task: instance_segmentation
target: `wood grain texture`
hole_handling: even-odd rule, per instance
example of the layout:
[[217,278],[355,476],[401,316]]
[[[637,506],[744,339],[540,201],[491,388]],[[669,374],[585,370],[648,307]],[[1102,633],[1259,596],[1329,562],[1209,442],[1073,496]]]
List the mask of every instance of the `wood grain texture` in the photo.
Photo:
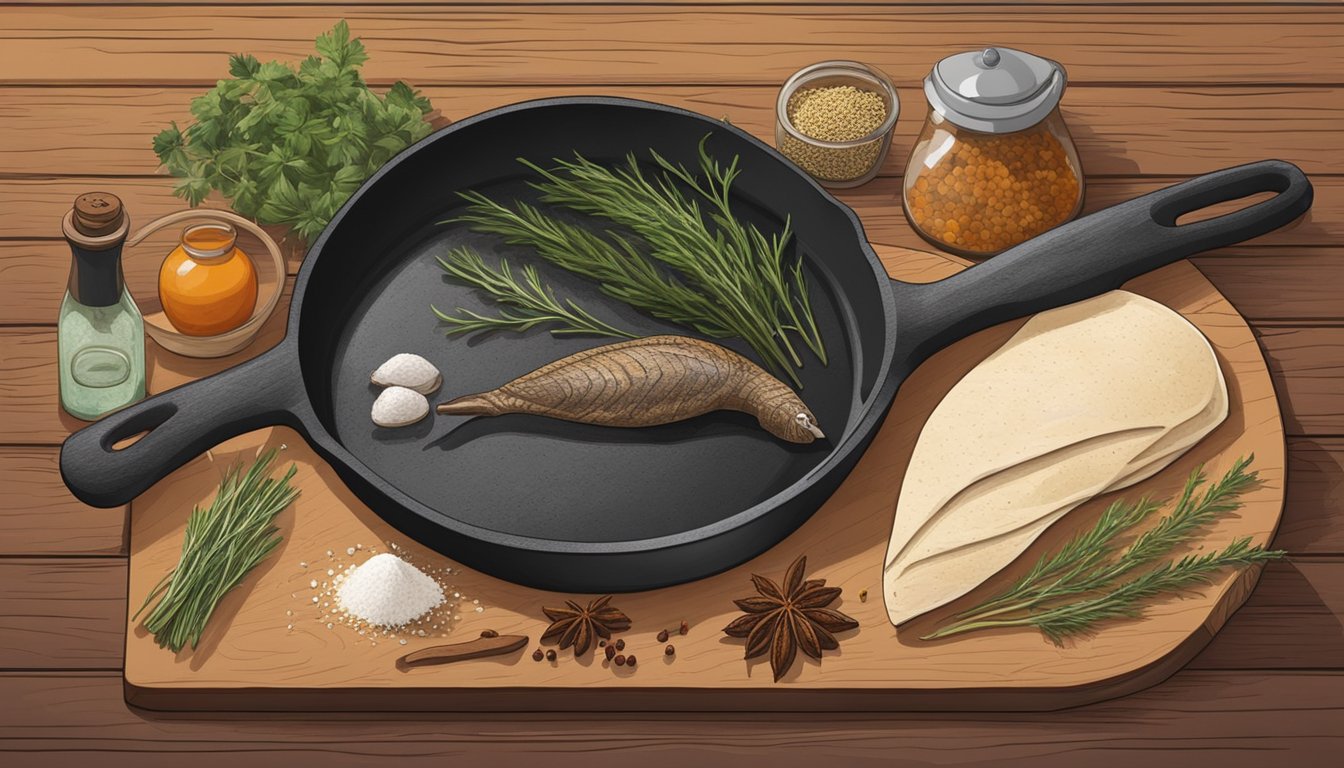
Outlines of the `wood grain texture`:
[[[1060,7],[1005,6],[990,14],[975,6],[749,6],[722,8],[538,6],[521,13],[487,7],[412,6],[344,7],[341,13],[372,54],[365,76],[377,83],[410,76],[416,84],[590,84],[666,82],[777,85],[801,66],[823,59],[857,59],[878,66],[903,85],[914,85],[942,55],[993,41],[1063,61],[1074,83],[1336,84],[1344,67],[1344,49],[1337,44],[1344,22],[1341,8],[1316,6],[1236,6],[1212,15],[1198,6]],[[275,5],[262,15],[243,7],[164,7],[135,5],[76,9],[29,6],[10,7],[0,32],[0,83],[207,84],[226,74],[224,55],[247,50],[263,59],[307,56],[315,36],[330,27],[334,14],[322,7]]]
[[121,558],[77,559],[19,559],[0,559],[0,584],[5,584],[0,596],[0,669],[42,669],[119,668],[122,662],[121,649],[116,641],[120,622],[126,614],[126,560]]
[[1334,557],[1325,560],[1306,560],[1267,564],[1255,590],[1207,647],[1188,666],[1193,669],[1282,669],[1344,666],[1344,569],[1344,560]]
[[1274,545],[1294,552],[1313,553],[1344,553],[1344,480],[1344,438],[1295,438],[1288,441],[1289,475],[1284,514]]
[[1308,247],[1289,246],[1285,247],[1237,246],[1199,255],[1191,260],[1252,325],[1261,320],[1280,320],[1296,322],[1338,320],[1344,305],[1344,246]]
[[113,555],[126,554],[128,507],[101,509],[86,506],[72,496],[60,479],[57,448],[44,446],[30,447],[0,446],[0,551],[0,555],[36,555],[59,554]]
[[[540,636],[540,605],[561,600],[463,569],[401,536],[361,505],[295,433],[285,428],[262,430],[230,440],[169,476],[133,503],[130,592],[142,594],[176,561],[184,520],[180,511],[209,497],[222,467],[251,455],[262,444],[288,444],[283,460],[297,463],[300,499],[278,519],[286,538],[276,555],[223,601],[214,630],[195,654],[166,655],[134,622],[127,622],[126,676],[130,701],[152,709],[367,708],[371,700],[388,709],[500,709],[768,709],[1055,708],[1093,701],[1143,688],[1169,676],[1206,644],[1250,591],[1258,573],[1224,574],[1198,596],[1156,602],[1142,622],[1119,622],[1089,639],[1057,649],[1032,631],[986,633],[951,642],[927,643],[915,639],[949,613],[975,603],[1094,519],[1113,497],[1094,500],[1052,527],[1017,563],[962,599],[896,633],[887,623],[880,596],[880,563],[903,470],[924,419],[956,380],[1021,326],[1020,320],[975,335],[930,358],[902,388],[885,424],[851,476],[816,515],[783,543],[742,566],[689,585],[620,596],[619,607],[635,620],[626,651],[639,650],[646,660],[638,669],[606,668],[592,657],[539,665],[524,659],[401,673],[392,666],[398,655],[442,639],[409,636],[407,646],[386,638],[361,638],[342,625],[328,628],[318,583],[368,555],[349,546],[386,548],[396,541],[414,562],[454,567],[452,590],[481,601],[483,613],[464,610],[446,634],[450,641],[488,630]],[[1246,496],[1241,511],[1212,527],[1206,546],[1242,535],[1268,542],[1282,509],[1284,447],[1278,409],[1263,361],[1243,321],[1190,264],[1179,263],[1132,281],[1129,288],[1179,309],[1209,337],[1225,370],[1232,404],[1228,420],[1172,467],[1125,493],[1170,496],[1199,462],[1216,475],[1238,456],[1254,452],[1263,484]],[[743,594],[750,572],[777,576],[800,552],[810,555],[811,573],[845,589],[841,609],[858,620],[861,628],[820,664],[800,663],[775,687],[757,663],[742,664],[739,644],[725,641],[717,630],[733,616],[731,599]],[[927,279],[965,267],[960,260],[883,248],[892,276]],[[685,619],[693,626],[673,661],[660,659],[654,633]],[[855,598],[862,588],[872,595],[865,603]]]
[[[1339,88],[1272,87],[1238,88],[1072,86],[1061,106],[1088,176],[1196,174],[1216,168],[1274,157],[1298,163],[1308,174],[1344,172],[1344,135],[1336,128],[1344,119],[1344,91]],[[0,173],[80,175],[95,169],[101,174],[146,175],[159,167],[150,139],[174,121],[184,126],[190,121],[189,104],[201,88],[0,87],[0,133],[8,138],[0,150]],[[670,104],[715,117],[725,117],[773,146],[777,86],[686,86],[652,85],[492,87],[433,86],[422,89],[437,108],[454,120],[518,101],[587,93],[630,97]],[[900,175],[928,110],[921,88],[903,86],[900,90],[901,112],[883,175]]]
[[369,712],[353,718],[288,713],[264,717],[171,718],[126,707],[117,675],[92,673],[52,675],[0,673],[0,738],[6,750],[48,752],[42,764],[181,766],[289,765],[366,766],[375,757],[405,765],[443,766],[447,761],[474,761],[485,766],[543,762],[549,766],[587,766],[613,759],[643,766],[713,765],[738,766],[753,758],[781,766],[814,766],[828,759],[847,766],[935,765],[966,764],[1031,768],[1121,768],[1135,765],[1183,768],[1208,760],[1226,768],[1263,768],[1267,761],[1296,766],[1325,766],[1344,746],[1344,674],[1337,672],[1228,672],[1188,670],[1163,685],[1124,699],[1042,716],[932,713],[894,716],[860,712],[809,715],[726,713],[650,717],[639,713],[441,717]]
[[1344,324],[1328,327],[1260,326],[1257,331],[1260,344],[1264,350],[1284,406],[1283,413],[1286,428],[1290,434],[1344,435],[1344,387],[1340,384],[1344,375]]
[[[59,219],[78,195],[91,190],[103,190],[117,194],[136,221],[145,221],[181,209],[186,203],[172,195],[173,180],[165,176],[114,178],[80,177],[31,177],[0,180],[0,239],[48,239],[59,235]],[[916,235],[904,217],[900,202],[900,179],[883,176],[855,190],[839,190],[836,196],[857,211],[870,242],[927,250],[930,246]],[[1249,242],[1255,245],[1339,246],[1344,240],[1344,176],[1316,176],[1312,180],[1316,192],[1313,207],[1303,218],[1289,226]],[[1135,177],[1093,179],[1087,184],[1084,212],[1091,212],[1182,181],[1184,176],[1167,178]],[[1206,171],[1219,170],[1211,165]]]

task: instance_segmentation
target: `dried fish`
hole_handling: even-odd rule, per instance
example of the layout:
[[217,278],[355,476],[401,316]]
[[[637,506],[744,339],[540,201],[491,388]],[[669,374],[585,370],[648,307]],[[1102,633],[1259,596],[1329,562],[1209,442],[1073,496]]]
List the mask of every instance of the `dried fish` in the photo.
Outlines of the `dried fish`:
[[558,360],[491,391],[461,397],[436,407],[439,414],[479,415],[532,414],[581,423],[620,427],[641,427],[671,423],[718,410],[733,410],[755,415],[763,428],[786,442],[807,444],[824,437],[812,413],[792,389],[742,356],[716,344],[683,336],[663,335],[599,347]]

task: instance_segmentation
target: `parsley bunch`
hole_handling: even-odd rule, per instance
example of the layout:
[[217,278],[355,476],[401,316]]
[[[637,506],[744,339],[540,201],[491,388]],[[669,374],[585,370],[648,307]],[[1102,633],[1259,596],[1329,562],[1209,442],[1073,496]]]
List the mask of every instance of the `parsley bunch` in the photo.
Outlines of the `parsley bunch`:
[[179,180],[174,193],[196,207],[212,190],[218,190],[238,213],[264,224],[285,224],[306,241],[318,234],[360,184],[394,155],[432,131],[424,116],[430,109],[429,101],[403,82],[396,82],[383,98],[368,89],[359,71],[369,57],[359,39],[351,39],[346,21],[342,21],[315,41],[317,56],[309,56],[296,68],[280,62],[260,63],[254,56],[241,54],[230,57],[230,79],[219,80],[215,88],[191,101],[191,112],[196,121],[183,132],[175,123],[154,137],[153,148],[165,168]]

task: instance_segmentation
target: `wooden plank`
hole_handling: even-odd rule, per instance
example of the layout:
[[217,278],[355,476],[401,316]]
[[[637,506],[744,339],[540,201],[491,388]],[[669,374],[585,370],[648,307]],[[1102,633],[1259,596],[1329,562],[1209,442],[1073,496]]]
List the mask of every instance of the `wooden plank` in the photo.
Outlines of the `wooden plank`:
[[[914,85],[941,56],[992,41],[1063,61],[1075,83],[1338,83],[1344,67],[1344,49],[1337,44],[1344,22],[1340,7],[1238,6],[1212,14],[1197,6],[1153,6],[1112,8],[1008,6],[989,14],[974,6],[783,6],[717,8],[540,6],[514,11],[484,7],[387,6],[346,8],[340,13],[373,54],[365,73],[374,83],[408,77],[415,85],[522,82],[562,84],[678,82],[776,85],[804,64],[826,59],[859,59],[882,68],[903,85]],[[264,59],[301,57],[312,51],[312,39],[332,24],[331,10],[313,6],[274,6],[264,15],[242,8],[132,6],[98,8],[12,7],[0,35],[0,83],[207,84],[226,74],[224,54],[247,50]]]
[[126,609],[126,560],[121,558],[51,558],[45,559],[0,559],[0,582],[6,585],[0,596],[0,669],[118,669],[122,662],[121,628]]
[[743,754],[769,758],[771,765],[800,766],[839,761],[848,766],[910,764],[973,764],[1012,768],[1118,768],[1139,762],[1149,768],[1188,768],[1192,755],[1223,768],[1262,768],[1267,762],[1293,766],[1324,765],[1321,757],[1344,750],[1344,676],[1337,672],[1230,672],[1190,670],[1155,688],[1124,699],[1040,716],[973,714],[876,715],[869,713],[761,715],[748,712],[643,716],[638,713],[549,716],[414,718],[369,712],[356,719],[307,716],[299,713],[261,718],[237,715],[212,719],[155,717],[126,707],[117,674],[0,674],[0,747],[20,755],[40,750],[47,765],[179,766],[185,761],[201,768],[234,768],[241,760],[250,765],[368,766],[372,754],[406,765],[442,766],[448,761],[487,765],[542,762],[555,766],[593,765],[595,753],[639,765],[743,765]]
[[[1344,612],[1344,560],[1332,557],[1329,561],[1311,560],[1272,563],[1265,568],[1256,589],[1213,640],[1188,666],[1192,669],[1259,669],[1344,668],[1344,634],[1340,627]],[[1298,480],[1290,475],[1290,487]]]
[[70,494],[60,479],[57,450],[53,447],[24,447],[0,446],[0,487],[5,491],[0,496],[0,555],[37,555],[60,554],[115,555],[125,554],[128,516],[128,508],[98,509],[83,505]]
[[1344,387],[1340,384],[1344,375],[1344,326],[1323,327],[1271,326],[1262,325],[1257,330],[1257,336],[1268,361],[1282,407],[1286,432],[1295,435],[1344,435]]
[[[104,190],[120,195],[134,222],[145,222],[185,207],[185,203],[172,195],[173,180],[168,177],[104,178],[82,177],[40,177],[0,179],[0,239],[49,239],[59,237],[59,221],[76,196],[89,190]],[[839,190],[836,196],[856,210],[862,220],[870,242],[927,250],[931,247],[914,233],[906,220],[900,204],[900,179],[885,177],[853,190]],[[1315,200],[1312,210],[1300,221],[1249,243],[1278,246],[1301,245],[1338,247],[1344,240],[1344,176],[1315,176]],[[1088,183],[1084,211],[1091,212],[1178,182],[1185,178],[1124,178],[1097,178]]]
[[1284,513],[1273,545],[1295,553],[1338,553],[1344,550],[1344,470],[1344,438],[1294,438],[1288,440],[1288,462],[1289,470]]
[[[1344,133],[1336,129],[1344,120],[1344,88],[1285,88],[1097,87],[1077,86],[1068,90],[1062,107],[1088,176],[1191,174],[1271,157],[1297,162],[1308,173],[1344,172]],[[151,148],[151,138],[174,120],[185,126],[190,119],[188,105],[200,88],[40,88],[0,87],[0,133],[8,138],[0,150],[0,173],[57,175],[64,174],[143,175],[154,171],[159,163]],[[607,87],[430,87],[422,90],[446,116],[456,119],[522,100],[595,92],[672,104],[718,118],[725,117],[769,143],[774,144],[776,87],[620,85]],[[900,175],[927,111],[927,103],[919,88],[900,88],[902,111],[883,174]]]
[[1340,318],[1344,313],[1344,296],[1340,293],[1344,282],[1344,247],[1275,247],[1237,246],[1200,255],[1191,260],[1251,323],[1262,320],[1280,320],[1306,322]]

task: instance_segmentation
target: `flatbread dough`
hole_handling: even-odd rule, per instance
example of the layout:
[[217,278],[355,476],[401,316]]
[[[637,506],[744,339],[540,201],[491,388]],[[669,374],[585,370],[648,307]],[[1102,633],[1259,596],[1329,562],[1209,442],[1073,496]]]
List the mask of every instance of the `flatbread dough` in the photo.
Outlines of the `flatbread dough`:
[[1227,386],[1212,349],[1200,331],[1171,309],[1130,292],[1114,291],[1096,298],[1036,315],[1003,346],[959,381],[932,413],[919,438],[903,483],[884,566],[885,603],[892,623],[898,625],[962,596],[1017,558],[1049,525],[1086,500],[1146,479],[1171,463],[1227,418]]

